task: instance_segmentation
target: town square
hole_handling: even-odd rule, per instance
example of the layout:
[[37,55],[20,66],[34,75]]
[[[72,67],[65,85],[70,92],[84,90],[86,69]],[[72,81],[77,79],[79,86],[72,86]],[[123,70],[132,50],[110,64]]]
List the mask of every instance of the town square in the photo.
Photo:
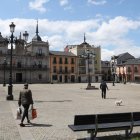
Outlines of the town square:
[[0,5],[0,140],[140,140],[140,47],[140,0],[48,0],[3,0]]
[[[37,110],[37,118],[31,121],[33,124],[30,125],[26,124],[26,119],[25,121],[26,127],[21,128],[19,125],[20,121],[15,119],[16,117],[16,111],[18,107],[18,103],[19,93],[22,88],[23,88],[23,84],[14,84],[13,89],[14,100],[10,101],[6,101],[5,99],[7,95],[7,87],[3,87],[1,84],[0,93],[0,140],[24,140],[28,139],[33,140],[72,140],[89,138],[89,134],[85,131],[81,132],[74,132],[67,126],[74,123],[74,115],[92,114],[113,113],[131,112],[135,112],[139,111],[140,101],[139,103],[140,96],[139,92],[140,88],[139,84],[131,83],[126,83],[125,85],[121,83],[115,84],[115,86],[112,86],[112,83],[108,83],[108,88],[106,100],[101,98],[101,93],[100,89],[94,90],[86,90],[87,83],[85,83],[75,84],[30,84],[28,88],[32,89],[32,94],[34,101],[34,106]],[[120,131],[106,132],[97,133],[97,138],[101,139],[102,138],[103,140],[115,135],[121,137],[121,139],[125,139],[124,134],[124,130]],[[140,127],[135,127],[132,133],[132,139],[134,134],[140,134]],[[122,99],[122,103],[120,106],[116,106],[115,101]],[[99,88],[100,83],[93,83],[91,84]]]

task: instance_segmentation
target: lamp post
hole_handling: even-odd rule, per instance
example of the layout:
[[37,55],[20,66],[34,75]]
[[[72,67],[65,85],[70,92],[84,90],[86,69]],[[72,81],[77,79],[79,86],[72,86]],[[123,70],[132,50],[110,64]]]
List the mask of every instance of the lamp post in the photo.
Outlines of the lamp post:
[[113,81],[112,86],[115,86],[115,73],[112,74]]
[[[10,56],[10,67],[9,78],[8,93],[7,98],[5,99],[9,100],[13,100],[13,96],[12,91],[13,93],[13,87],[12,82],[13,84],[12,71],[12,65],[13,51],[13,44],[16,43],[17,39],[15,38],[13,34],[15,29],[15,25],[16,26],[13,22],[9,25],[10,27],[10,29],[11,35],[9,39],[8,43],[11,43]],[[25,31],[26,35],[25,33],[25,37],[28,33]]]
[[88,48],[85,52],[85,53],[82,54],[81,57],[86,59],[88,64],[87,63],[88,73],[88,83],[87,88],[90,88],[91,86],[91,79],[90,74],[89,61],[91,58],[95,57],[95,54],[89,51],[89,50]]
[[4,59],[4,64],[3,62],[4,70],[4,77],[3,86],[6,86],[5,77],[5,69],[7,64],[6,59],[5,57]]
[[115,79],[116,73],[115,60],[115,56],[113,56],[111,57],[112,61],[112,86],[115,86]]
[[8,91],[7,100],[13,100],[13,96],[12,92],[13,88],[12,81],[12,62],[13,48],[14,38],[13,34],[15,29],[15,24],[13,22],[9,25],[10,27],[10,33],[11,31],[10,41],[9,41],[11,44],[10,57],[10,67],[9,80]]
[[[25,46],[27,41],[28,41],[28,36],[30,35],[27,33],[27,31],[25,31],[25,33],[23,33],[24,41],[25,41]],[[25,61],[25,82],[27,82],[27,78],[26,79],[27,75],[26,75],[26,69],[27,69],[27,57],[25,58],[26,59]],[[27,50],[24,50],[27,51]],[[26,49],[26,48],[25,48]]]

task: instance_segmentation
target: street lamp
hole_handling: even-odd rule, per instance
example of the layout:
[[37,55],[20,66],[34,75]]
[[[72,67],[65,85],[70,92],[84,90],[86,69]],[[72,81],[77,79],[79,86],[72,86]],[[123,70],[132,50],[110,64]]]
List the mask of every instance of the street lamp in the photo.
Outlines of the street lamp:
[[87,49],[81,56],[81,57],[86,59],[88,63],[87,67],[88,65],[88,83],[87,88],[90,88],[91,86],[91,82],[90,73],[89,62],[90,64],[89,60],[94,57],[95,57],[95,54],[89,51],[89,49]]
[[8,26],[10,26],[10,30],[11,34],[9,42],[11,43],[11,47],[10,56],[10,67],[9,80],[8,91],[7,100],[13,100],[12,89],[13,88],[12,81],[12,62],[13,48],[14,38],[13,33],[15,29],[15,25],[13,22]]
[[[28,38],[29,35],[26,30],[24,34],[23,32],[23,37],[25,38],[23,38],[25,42],[25,45],[28,45],[26,43],[28,40]],[[27,77],[26,79],[27,76],[26,75],[27,63],[27,57],[24,59],[26,59],[25,62],[25,82],[27,82]],[[26,49],[26,51],[27,51],[27,50]]]
[[[12,83],[13,83],[12,79],[13,81],[12,76],[12,64],[13,50],[13,44],[17,42],[17,40],[14,36],[13,34],[15,30],[15,26],[16,26],[13,22],[9,25],[10,27],[10,29],[11,35],[9,39],[8,43],[11,43],[10,58],[10,67],[9,80],[8,91],[7,100],[13,100],[13,93],[12,95],[13,90],[13,86]],[[25,30],[25,36],[28,35],[28,34]],[[26,38],[27,40],[27,37]]]
[[5,57],[4,59],[4,64],[3,62],[4,70],[4,77],[3,86],[6,86],[5,77],[5,69],[7,64],[6,59]]
[[116,74],[115,61],[115,56],[113,56],[111,57],[112,63],[112,67],[111,65],[112,69],[111,72],[112,70],[112,86],[115,86],[115,80]]
[[113,81],[112,86],[115,86],[115,73],[112,74]]

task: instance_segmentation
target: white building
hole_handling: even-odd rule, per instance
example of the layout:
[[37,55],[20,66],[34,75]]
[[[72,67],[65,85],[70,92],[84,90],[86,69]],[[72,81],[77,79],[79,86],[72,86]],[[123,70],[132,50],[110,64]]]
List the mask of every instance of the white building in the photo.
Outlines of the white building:
[[[45,83],[50,81],[49,76],[49,45],[48,41],[46,42],[42,41],[42,40],[38,33],[38,22],[36,28],[36,33],[31,42],[27,44],[25,44],[25,41],[21,38],[21,34],[19,38],[19,39],[16,40],[15,47],[13,50],[12,61],[12,77],[13,83],[22,83],[26,82],[33,83]],[[4,39],[0,33],[0,83],[3,83],[4,79],[4,75],[6,83],[8,83],[9,79],[10,63],[10,51],[8,48],[8,43],[5,37]],[[4,73],[4,59],[6,59],[5,72],[5,76]]]

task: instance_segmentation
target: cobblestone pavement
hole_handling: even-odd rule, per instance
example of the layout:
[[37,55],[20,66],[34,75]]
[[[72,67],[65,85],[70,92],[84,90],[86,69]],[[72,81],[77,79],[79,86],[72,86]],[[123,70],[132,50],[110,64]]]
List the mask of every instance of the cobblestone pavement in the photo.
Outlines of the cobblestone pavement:
[[[38,116],[36,119],[32,120],[33,125],[26,125],[26,127],[22,128],[19,125],[20,121],[15,119],[16,111],[18,105],[17,100],[18,102],[19,91],[23,88],[23,84],[17,84],[13,85],[13,91],[14,101],[6,101],[7,91],[7,87],[0,86],[0,140],[72,140],[81,139],[89,136],[88,132],[78,132],[74,133],[68,128],[68,124],[73,124],[74,119],[74,115],[79,114],[85,114],[104,113],[121,112],[140,111],[139,106],[140,108],[140,85],[131,83],[123,84],[119,83],[114,86],[110,83],[108,83],[109,90],[107,92],[107,99],[101,99],[101,90],[85,90],[87,84],[80,83],[82,84],[32,84],[28,86],[32,90],[34,102],[34,107],[37,108]],[[118,134],[124,134],[124,130],[119,132],[111,132],[101,133],[97,134],[98,137],[111,135]],[[116,106],[114,101],[121,99],[123,102],[121,106]],[[134,132],[140,132],[140,127],[134,128]],[[99,83],[95,83],[94,85],[99,88]]]

